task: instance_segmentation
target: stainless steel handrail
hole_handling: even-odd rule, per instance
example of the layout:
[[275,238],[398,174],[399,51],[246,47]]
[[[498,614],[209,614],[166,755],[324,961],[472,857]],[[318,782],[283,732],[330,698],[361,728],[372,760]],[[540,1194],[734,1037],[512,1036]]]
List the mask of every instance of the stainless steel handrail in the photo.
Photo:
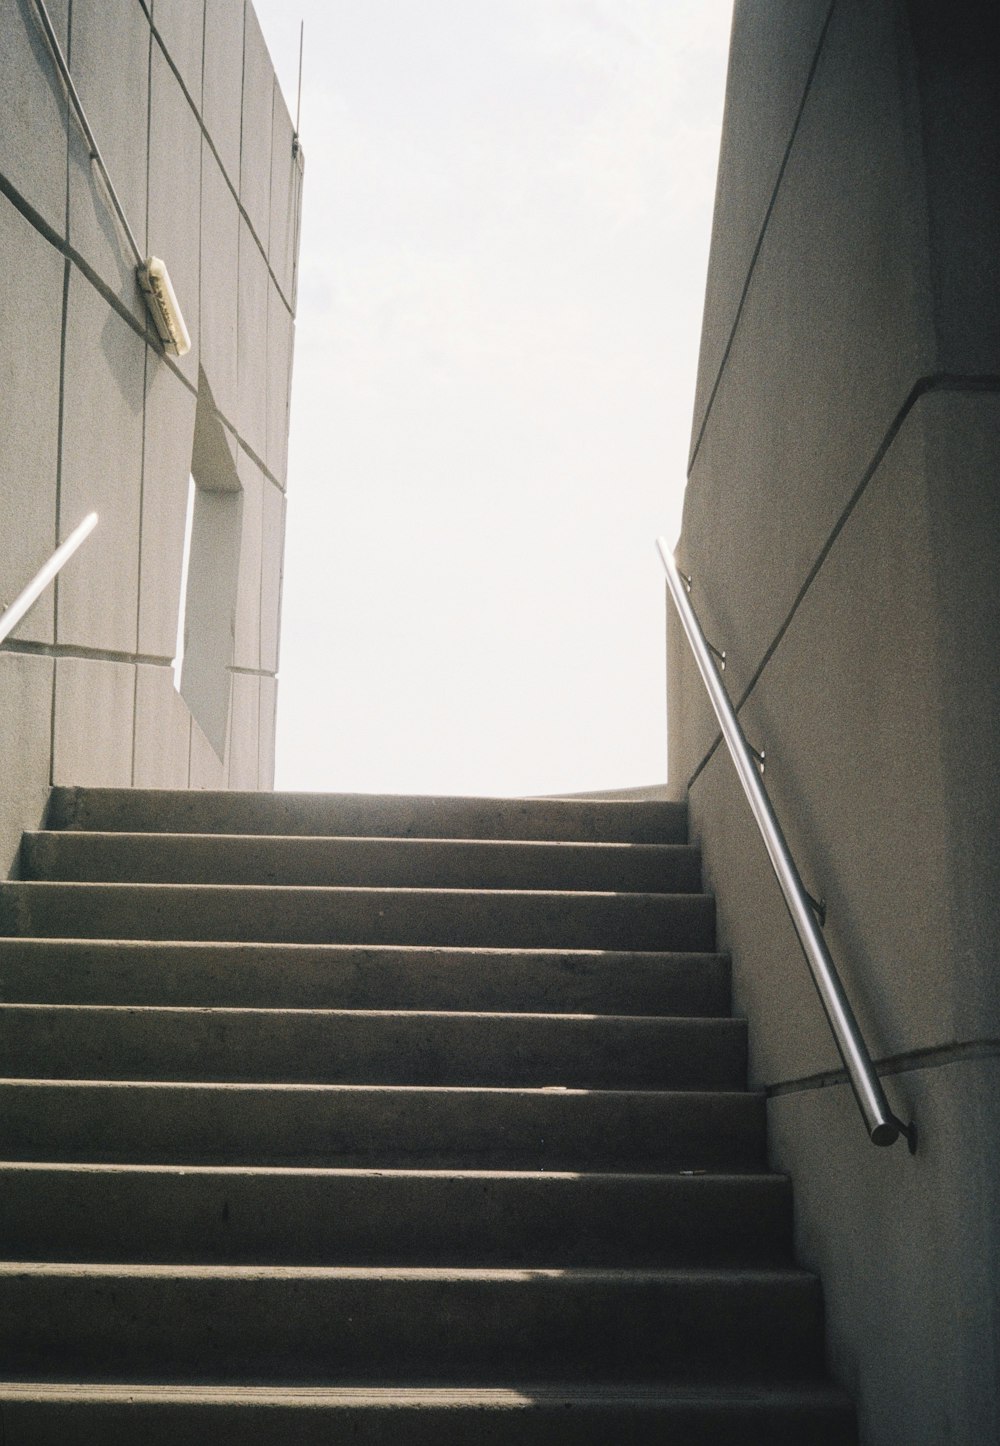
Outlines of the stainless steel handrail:
[[98,513],[89,513],[51,556],[31,581],[0,616],[0,642],[1,644],[64,565],[75,552],[98,523]]
[[899,1120],[891,1110],[856,1019],[815,916],[813,903],[806,891],[760,777],[755,756],[749,746],[714,663],[710,649],[689,600],[685,582],[663,537],[656,542],[666,573],[668,586],[743,788],[756,821],[823,1006],[872,1143],[881,1146],[892,1145],[902,1134],[913,1152],[916,1147],[916,1128]]

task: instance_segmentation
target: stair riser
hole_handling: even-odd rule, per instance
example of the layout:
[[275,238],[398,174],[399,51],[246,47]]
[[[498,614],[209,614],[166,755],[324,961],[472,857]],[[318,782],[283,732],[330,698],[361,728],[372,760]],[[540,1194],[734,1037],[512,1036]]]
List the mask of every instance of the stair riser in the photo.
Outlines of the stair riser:
[[776,1392],[744,1403],[659,1401],[622,1405],[536,1402],[529,1386],[520,1400],[505,1406],[325,1406],[312,1400],[300,1405],[286,1404],[167,1402],[135,1392],[133,1399],[106,1403],[84,1397],[67,1402],[0,1398],[9,1440],[19,1446],[157,1446],[210,1442],[212,1446],[324,1446],[347,1441],[363,1446],[551,1446],[745,1446],[856,1446],[852,1413],[846,1404],[800,1405]]
[[764,1159],[764,1102],[760,1097],[738,1094],[585,1093],[217,1086],[0,1084],[0,1157],[10,1160],[43,1160],[492,1169],[683,1168],[760,1168]]
[[55,788],[47,812],[49,827],[89,830],[343,836],[658,843],[686,843],[687,811],[684,803],[459,798],[192,791],[186,792]]
[[411,1381],[490,1384],[522,1380],[674,1380],[739,1377],[795,1380],[821,1366],[822,1326],[819,1289],[811,1276],[740,1273],[666,1276],[539,1274],[401,1277],[389,1274],[266,1276],[140,1274],[11,1267],[0,1279],[0,1345],[7,1372],[75,1379],[99,1377],[113,1360],[118,1378],[175,1379],[194,1374],[214,1380],[338,1381],[398,1379],[402,1362]]
[[714,899],[700,895],[635,895],[428,890],[298,889],[214,886],[8,883],[0,885],[0,933],[63,937],[226,940],[297,943],[419,944],[468,946],[711,951],[714,947]]
[[22,878],[40,880],[254,884],[293,886],[340,886],[694,892],[700,890],[700,857],[697,849],[681,846],[522,843],[508,842],[239,837],[195,835],[52,833],[25,834],[21,852]]
[[0,1233],[8,1258],[21,1260],[234,1264],[473,1266],[647,1266],[787,1263],[790,1258],[791,1198],[787,1180],[778,1177],[510,1176],[139,1171],[33,1169],[0,1167]]
[[402,1009],[500,1010],[534,1012],[718,1016],[729,1010],[729,960],[714,954],[652,954],[473,951],[327,945],[225,945],[73,942],[39,939],[0,939],[0,999],[13,1002]]
[[7,1077],[44,1078],[393,1084],[738,1089],[745,1081],[746,1051],[744,1023],[729,1019],[710,1020],[471,1015],[441,1015],[247,1010],[182,1010],[0,1005],[0,1073]]

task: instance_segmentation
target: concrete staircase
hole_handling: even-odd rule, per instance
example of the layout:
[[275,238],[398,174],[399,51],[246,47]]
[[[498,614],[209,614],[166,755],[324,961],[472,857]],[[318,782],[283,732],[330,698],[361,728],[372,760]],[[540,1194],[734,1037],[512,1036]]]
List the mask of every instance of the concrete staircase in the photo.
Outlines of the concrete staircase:
[[699,855],[685,843],[685,809],[679,804],[55,790],[47,830],[24,836],[21,880],[0,884],[0,1239],[0,1439],[4,1446],[313,1443],[560,1446],[845,1446],[856,1441],[851,1404],[825,1380],[820,1283],[792,1263],[790,1183],[765,1169],[764,1100],[745,1091],[745,1026],[728,1015],[728,962],[714,951],[714,901],[700,892]]

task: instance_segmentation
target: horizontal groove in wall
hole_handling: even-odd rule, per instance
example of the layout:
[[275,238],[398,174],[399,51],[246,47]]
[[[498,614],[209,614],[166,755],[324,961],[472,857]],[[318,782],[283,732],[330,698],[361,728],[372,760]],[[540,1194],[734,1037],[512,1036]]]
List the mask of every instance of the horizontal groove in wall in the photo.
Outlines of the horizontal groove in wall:
[[804,85],[801,99],[754,248],[752,252],[743,287],[737,305],[732,325],[706,405],[699,429],[689,457],[688,476],[693,470],[721,382],[734,342],[755,269],[806,105],[834,10],[835,0],[831,0],[817,43],[815,52]]
[[171,668],[174,660],[156,655],[146,655],[67,644],[52,644],[8,638],[0,646],[0,653],[11,653],[56,658],[69,658]]
[[[733,705],[737,714],[748,700],[785,635],[827,557],[917,401],[924,395],[934,392],[1000,393],[1000,376],[939,373],[919,378],[912,386],[903,403],[894,416],[862,477],[837,520],[809,570],[786,616],[763,654],[759,663],[738,700]],[[691,788],[722,742],[722,735],[718,732],[709,748],[688,779],[687,788]]]
[[[69,658],[173,669],[173,659],[157,655],[145,655],[66,644],[51,644],[9,638],[0,645],[0,654],[7,653],[56,658]],[[227,671],[234,674],[277,679],[277,673],[270,670],[231,665]]]
[[[884,1058],[875,1062],[877,1073],[884,1077],[984,1059],[1000,1058],[1000,1039],[985,1039],[926,1048]],[[849,1082],[846,1070],[838,1069],[764,1086],[764,1092],[769,1099],[843,1085]]]

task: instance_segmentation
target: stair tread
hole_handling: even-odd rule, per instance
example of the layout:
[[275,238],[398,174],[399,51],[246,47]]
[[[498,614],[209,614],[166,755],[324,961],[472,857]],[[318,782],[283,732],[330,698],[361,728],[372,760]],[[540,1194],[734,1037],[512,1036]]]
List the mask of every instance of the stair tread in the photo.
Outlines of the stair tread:
[[464,796],[332,794],[195,790],[151,790],[57,787],[51,793],[48,827],[126,826],[136,830],[162,831],[166,819],[182,820],[186,829],[208,833],[239,820],[241,830],[263,833],[286,830],[302,835],[333,833],[393,836],[454,836],[456,823],[482,837],[574,837],[578,834],[615,839],[683,837],[687,814],[685,803],[660,800],[601,800]]
[[701,887],[699,850],[686,841],[686,804],[658,800],[510,799],[55,788],[46,827],[24,835],[23,878],[0,884],[0,1191],[8,1259],[0,1261],[0,1326],[7,1369],[0,1402],[26,1441],[97,1440],[325,1440],[330,1430],[370,1442],[485,1440],[566,1443],[679,1441],[848,1443],[854,1430],[848,1397],[823,1377],[820,1281],[791,1258],[791,1181],[765,1164],[763,1093],[746,1089],[745,1021],[729,1013],[729,958],[715,948],[715,899]]
[[571,1287],[615,1284],[645,1286],[737,1285],[816,1286],[816,1274],[796,1265],[742,1265],[724,1266],[518,1267],[355,1265],[180,1264],[35,1261],[0,1260],[0,1281],[16,1277],[91,1279],[96,1278],[263,1281],[368,1281],[533,1284],[548,1282]]
[[346,1385],[288,1385],[133,1382],[101,1382],[7,1380],[0,1376],[0,1399],[33,1398],[101,1399],[130,1401],[196,1401],[253,1404],[416,1406],[463,1405],[526,1408],[545,1403],[586,1405],[617,1404],[726,1403],[748,1405],[768,1403],[778,1398],[819,1405],[848,1405],[848,1397],[838,1386],[822,1381],[792,1381],[766,1385],[747,1382],[700,1384],[597,1383],[589,1385],[526,1381],[503,1386],[423,1385],[380,1386],[361,1383]]
[[117,1015],[268,1016],[317,1016],[349,1019],[510,1021],[530,1027],[532,1022],[557,1022],[581,1029],[603,1024],[639,1029],[663,1026],[667,1028],[685,1026],[723,1033],[746,1028],[746,1019],[739,1015],[653,1014],[629,1014],[544,1011],[476,1010],[451,1010],[416,1008],[360,1008],[332,1006],[182,1005],[39,1001],[0,1001],[0,1012],[112,1013]]
[[0,1395],[63,1395],[135,1399],[144,1397],[186,1401],[191,1397],[225,1401],[241,1398],[251,1401],[366,1401],[434,1406],[445,1401],[467,1401],[472,1404],[502,1403],[511,1406],[529,1406],[535,1401],[627,1401],[702,1400],[764,1401],[778,1393],[801,1400],[847,1401],[841,1388],[824,1381],[781,1382],[773,1387],[745,1382],[735,1385],[718,1384],[708,1388],[679,1382],[675,1385],[650,1385],[644,1381],[591,1384],[528,1381],[503,1385],[371,1385],[360,1382],[356,1385],[243,1385],[200,1383],[188,1385],[154,1381],[22,1381],[0,1377]]
[[610,1169],[565,1170],[495,1169],[448,1167],[436,1168],[329,1166],[218,1165],[82,1161],[23,1161],[0,1159],[0,1177],[11,1172],[56,1172],[98,1174],[167,1175],[182,1177],[271,1177],[301,1179],[386,1179],[510,1181],[562,1184],[566,1183],[613,1182],[622,1184],[683,1183],[683,1188],[706,1189],[713,1183],[730,1185],[736,1183],[753,1187],[788,1188],[789,1177],[781,1172],[752,1168],[741,1171],[731,1168],[688,1170],[668,1167],[660,1170]]
[[698,856],[699,846],[675,841],[658,842],[588,839],[495,838],[431,836],[395,836],[356,834],[322,834],[213,832],[209,833],[157,830],[38,829],[25,831],[21,839],[30,847],[41,845],[67,849],[77,846],[93,848],[109,844],[152,851],[158,844],[190,844],[206,850],[219,850],[231,847],[314,852],[328,847],[332,852],[352,850],[357,846],[369,846],[377,852],[417,853],[424,850],[442,853],[451,849],[472,854],[477,850],[498,856],[524,851],[542,856],[558,853],[583,858],[603,853],[617,858]]
[[443,896],[450,899],[457,895],[477,898],[498,896],[507,897],[579,900],[593,899],[627,901],[712,899],[707,891],[637,890],[624,893],[614,889],[598,889],[467,887],[448,888],[425,885],[289,884],[251,882],[243,883],[55,880],[23,879],[0,882],[0,890],[42,895],[59,890],[87,894],[100,891],[121,891],[123,899],[151,891],[171,895],[220,893],[244,898],[253,893],[284,896],[296,894],[307,897],[356,895],[361,897],[390,895]]
[[740,1089],[600,1088],[555,1085],[539,1086],[333,1083],[293,1081],[209,1081],[27,1077],[0,1077],[0,1087],[83,1088],[101,1090],[191,1090],[229,1092],[244,1091],[374,1093],[385,1095],[431,1094],[541,1097],[545,1096],[608,1097],[618,1100],[625,1096],[672,1098],[685,1103],[695,1100],[765,1100],[766,1092]]

